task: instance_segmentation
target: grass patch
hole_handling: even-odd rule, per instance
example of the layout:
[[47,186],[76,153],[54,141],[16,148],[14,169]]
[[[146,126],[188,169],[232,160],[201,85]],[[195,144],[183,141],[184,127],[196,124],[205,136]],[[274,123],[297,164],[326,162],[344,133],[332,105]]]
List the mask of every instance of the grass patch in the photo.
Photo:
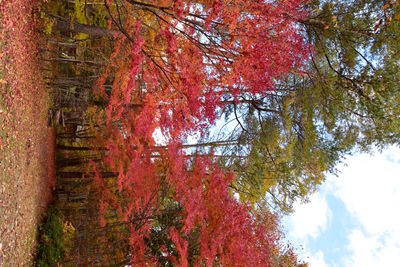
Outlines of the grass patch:
[[44,222],[39,228],[39,241],[36,262],[36,266],[41,267],[56,266],[57,262],[61,260],[68,251],[68,249],[71,245],[75,230],[71,223],[66,221],[63,215],[57,207],[51,206],[45,214]]

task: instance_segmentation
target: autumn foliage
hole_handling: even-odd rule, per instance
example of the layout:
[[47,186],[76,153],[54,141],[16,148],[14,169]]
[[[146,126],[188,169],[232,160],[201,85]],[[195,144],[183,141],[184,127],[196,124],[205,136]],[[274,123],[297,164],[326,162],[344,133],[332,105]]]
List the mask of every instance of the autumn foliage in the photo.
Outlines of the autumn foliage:
[[[106,5],[113,22],[122,33],[117,35],[111,62],[104,71],[95,88],[101,96],[109,99],[107,122],[120,120],[124,107],[134,100],[143,106],[139,120],[134,123],[136,134],[143,135],[147,133],[146,141],[151,141],[154,128],[160,127],[166,138],[174,138],[192,131],[202,129],[215,120],[217,107],[224,108],[224,100],[237,100],[242,96],[247,94],[254,95],[273,90],[275,80],[290,72],[300,73],[308,51],[300,33],[296,28],[296,21],[304,17],[307,13],[302,9],[301,0],[272,2],[256,1],[202,1],[198,2],[164,1],[126,1],[124,7],[128,10],[123,15],[118,4]],[[111,71],[115,74],[111,94],[105,94],[103,85]]]
[[[239,203],[228,187],[234,178],[233,172],[221,169],[211,155],[188,156],[181,148],[186,137],[194,133],[204,134],[224,108],[226,101],[237,102],[245,95],[255,95],[273,90],[275,81],[290,72],[301,73],[308,49],[295,23],[307,15],[299,0],[277,1],[136,1],[126,0],[123,6],[116,1],[104,1],[113,28],[118,30],[114,37],[115,41],[109,64],[104,69],[94,88],[95,95],[107,103],[105,114],[97,117],[98,125],[105,121],[96,142],[106,148],[103,165],[92,163],[89,168],[95,173],[94,186],[100,192],[99,203],[101,227],[116,229],[120,238],[127,241],[121,261],[138,266],[169,264],[180,266],[265,266],[277,264],[280,258],[276,255],[282,252],[278,244],[279,237],[273,217],[268,211]],[[104,168],[116,174],[115,184],[110,184],[102,174]],[[165,145],[158,147],[153,137],[156,128],[161,131]],[[103,85],[112,80],[112,89],[107,91]],[[291,264],[296,264],[295,258],[289,256]]]
[[[172,264],[176,266],[212,266],[216,264],[224,266],[266,266],[280,262],[282,254],[278,241],[280,237],[274,216],[265,210],[254,210],[249,207],[238,202],[230,193],[228,187],[233,178],[233,174],[222,170],[207,157],[196,157],[193,161],[189,161],[176,146],[169,146],[167,151],[162,152],[161,160],[154,161],[145,156],[140,159],[133,159],[126,168],[120,167],[117,180],[118,190],[113,193],[107,189],[99,172],[96,176],[95,184],[103,194],[100,200],[100,218],[102,227],[113,227],[116,223],[104,220],[108,211],[117,211],[118,215],[116,220],[126,227],[117,228],[121,231],[129,228],[129,262],[137,266],[146,266],[150,264]],[[288,255],[286,261],[294,266],[297,262],[294,255]]]
[[[104,192],[100,203],[102,226],[106,226],[105,214],[111,209],[118,211],[118,220],[125,223],[129,229],[129,260],[137,266],[166,261],[182,266],[205,264],[210,267],[217,262],[225,266],[266,266],[272,261],[270,251],[277,237],[269,235],[261,221],[249,213],[249,207],[239,203],[229,193],[228,186],[234,176],[218,168],[210,158],[199,157],[189,160],[179,148],[182,137],[214,121],[217,107],[223,107],[222,98],[235,99],[243,93],[255,94],[273,88],[273,79],[300,67],[305,54],[301,36],[296,32],[293,18],[304,15],[299,10],[299,3],[291,1],[274,4],[253,1],[188,3],[162,1],[156,4],[126,1],[138,16],[128,16],[124,22],[114,19],[124,34],[117,36],[111,62],[99,82],[99,95],[109,99],[106,115],[107,134],[102,141],[108,149],[106,164],[118,174],[115,192],[105,187],[99,171],[96,176],[96,184]],[[160,127],[168,144],[167,150],[154,150],[153,132]],[[107,96],[101,86],[112,68],[116,69],[111,94]],[[137,110],[127,108],[133,100],[141,105]],[[162,220],[162,215],[168,213],[175,219],[166,222]],[[152,240],[158,235],[164,235],[168,239],[161,239],[155,244]],[[154,245],[161,254],[154,255]],[[117,16],[108,6],[111,16]]]

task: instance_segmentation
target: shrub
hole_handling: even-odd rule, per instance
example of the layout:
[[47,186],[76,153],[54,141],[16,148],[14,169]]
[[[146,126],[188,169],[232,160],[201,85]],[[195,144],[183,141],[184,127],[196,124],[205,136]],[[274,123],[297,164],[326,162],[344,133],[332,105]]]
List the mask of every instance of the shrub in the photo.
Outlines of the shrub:
[[36,261],[36,265],[39,267],[55,266],[59,260],[63,257],[70,242],[73,237],[74,231],[75,230],[71,224],[64,221],[64,217],[60,211],[60,210],[55,207],[50,207],[45,215],[45,219],[43,225],[40,226],[39,231],[39,242]]

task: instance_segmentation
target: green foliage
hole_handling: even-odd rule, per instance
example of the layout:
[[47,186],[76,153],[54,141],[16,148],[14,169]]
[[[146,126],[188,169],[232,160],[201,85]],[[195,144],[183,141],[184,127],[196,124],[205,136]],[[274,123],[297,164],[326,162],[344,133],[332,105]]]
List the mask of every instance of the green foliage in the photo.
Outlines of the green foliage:
[[[313,16],[317,19],[310,19],[305,23],[309,38],[316,50],[313,64],[310,68],[313,84],[309,87],[315,94],[315,106],[318,110],[320,115],[319,119],[326,125],[329,125],[329,132],[336,140],[341,139],[346,141],[341,143],[341,148],[349,148],[356,144],[362,149],[368,150],[371,144],[382,146],[389,143],[395,143],[399,141],[399,97],[400,74],[399,70],[400,46],[400,23],[396,20],[389,19],[392,11],[382,9],[386,1],[363,1],[330,1],[323,4],[315,3],[313,9]],[[335,17],[340,27],[332,27],[331,17]],[[329,124],[325,123],[329,120]]]
[[[75,0],[74,4],[74,13],[71,21],[76,20],[76,22],[80,23],[81,24],[87,24],[88,20],[87,22],[86,14],[85,1],[83,0]],[[75,35],[75,39],[80,40],[84,40],[88,38],[88,35],[83,33],[79,33]]]
[[50,35],[52,33],[52,29],[55,22],[55,19],[49,17],[44,14],[44,12],[41,12],[40,15],[42,19],[43,23],[43,30],[46,35]]
[[64,221],[64,217],[60,211],[56,207],[52,207],[45,213],[45,220],[43,224],[39,229],[40,233],[36,264],[39,267],[55,266],[58,261],[65,255],[66,249],[70,243],[73,237],[75,229],[70,223]]
[[[269,205],[283,212],[290,211],[295,200],[307,200],[307,196],[318,188],[328,172],[336,173],[335,167],[345,155],[359,150],[368,151],[374,146],[383,147],[389,144],[400,143],[400,69],[399,65],[400,53],[400,24],[398,20],[390,19],[398,11],[383,7],[387,1],[363,0],[347,1],[334,0],[330,1],[307,1],[311,15],[302,22],[308,41],[313,47],[312,59],[304,75],[291,74],[277,82],[274,92],[251,99],[244,95],[249,107],[242,106],[241,110],[243,129],[232,134],[233,139],[239,140],[240,149],[225,152],[228,158],[230,154],[245,155],[245,159],[234,160],[233,166],[238,178],[234,186],[243,201],[257,202],[266,198]],[[222,163],[231,167],[232,160],[230,164]]]
[[249,151],[246,160],[239,159],[235,161],[234,166],[237,177],[234,185],[243,201],[258,202],[262,199],[267,198],[267,202],[277,210],[284,212],[290,211],[295,200],[306,200],[308,195],[317,189],[324,179],[324,172],[333,170],[339,156],[335,142],[321,130],[321,123],[315,119],[316,113],[313,104],[313,94],[299,91],[284,96],[276,97],[276,101],[268,103],[268,109],[279,111],[272,114],[263,114],[259,109],[264,107],[250,108],[245,119],[247,132],[241,132],[238,138],[242,142],[242,146],[248,147]]

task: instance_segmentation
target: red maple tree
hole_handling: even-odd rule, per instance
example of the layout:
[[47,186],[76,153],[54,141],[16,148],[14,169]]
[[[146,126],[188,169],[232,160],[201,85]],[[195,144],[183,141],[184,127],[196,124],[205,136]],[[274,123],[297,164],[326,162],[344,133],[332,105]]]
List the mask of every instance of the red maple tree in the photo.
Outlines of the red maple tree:
[[[133,101],[138,104],[151,107],[141,109],[142,115],[135,123],[137,131],[150,133],[158,126],[162,129],[165,137],[170,138],[195,130],[205,129],[215,120],[217,107],[223,107],[227,99],[236,101],[243,95],[263,94],[273,89],[275,80],[290,72],[300,72],[307,55],[308,49],[304,42],[296,22],[308,14],[303,8],[301,0],[275,1],[144,1],[136,1],[128,0],[124,6],[127,11],[124,15],[116,2],[113,6],[107,5],[109,13],[121,34],[117,38],[110,64],[106,69],[98,83],[100,91],[109,101],[107,121],[119,120],[124,109]],[[113,67],[115,71],[113,87],[110,95],[105,96],[102,85]]]
[[[264,94],[273,89],[275,81],[290,72],[300,72],[309,51],[295,22],[307,15],[300,0],[268,1],[249,1],[245,0],[223,1],[141,1],[125,0],[122,10],[117,1],[105,1],[111,19],[119,30],[109,64],[98,81],[96,91],[99,96],[108,100],[104,130],[98,140],[106,148],[105,167],[115,173],[115,187],[109,186],[101,175],[100,166],[91,164],[95,171],[95,185],[102,193],[100,197],[100,214],[102,227],[116,224],[105,219],[109,213],[117,214],[119,224],[129,230],[129,249],[125,256],[128,263],[138,266],[158,265],[166,262],[179,266],[212,266],[216,264],[226,266],[267,266],[274,263],[279,235],[276,227],[268,226],[271,216],[255,212],[252,208],[238,202],[229,192],[229,185],[234,177],[232,173],[220,169],[213,160],[212,154],[207,156],[187,157],[181,148],[184,138],[196,131],[204,133],[217,116],[218,107],[223,109],[228,100],[234,103],[242,96]],[[157,147],[152,135],[157,127],[163,133],[166,144],[163,148]],[[113,83],[111,92],[107,93],[102,84],[111,79]]]

